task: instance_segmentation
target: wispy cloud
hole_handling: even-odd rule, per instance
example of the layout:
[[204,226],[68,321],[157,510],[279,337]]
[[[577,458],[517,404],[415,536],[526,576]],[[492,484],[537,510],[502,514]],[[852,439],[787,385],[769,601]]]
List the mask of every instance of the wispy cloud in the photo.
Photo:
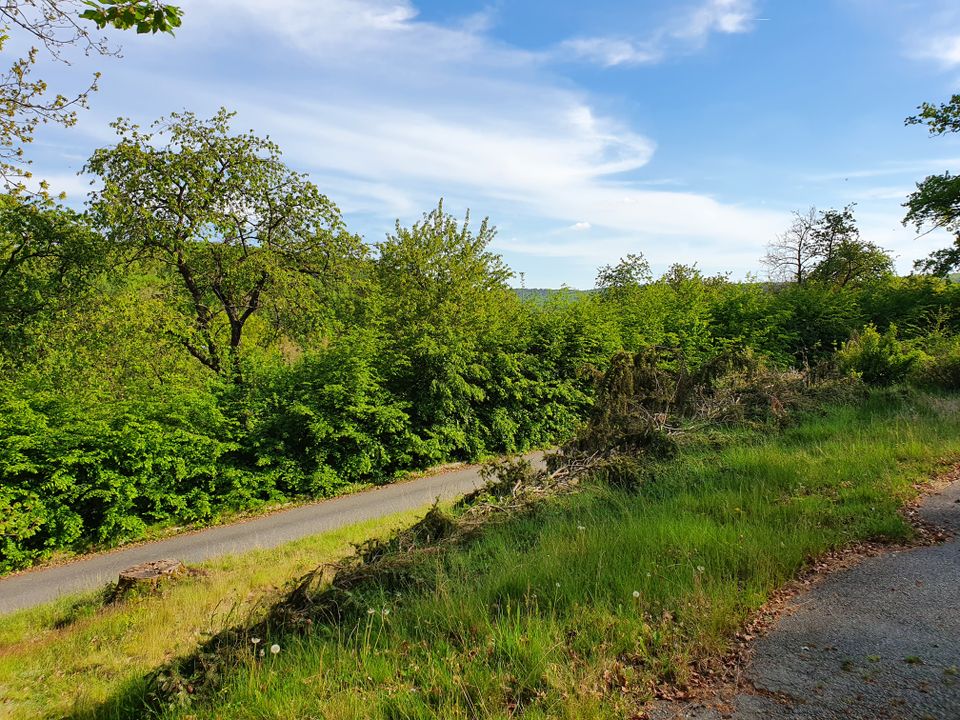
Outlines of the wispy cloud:
[[[597,110],[590,96],[574,87],[537,53],[500,42],[490,34],[490,17],[471,16],[443,24],[422,20],[413,4],[404,0],[272,0],[181,0],[192,21],[178,32],[175,57],[161,45],[133,37],[125,43],[125,61],[111,69],[93,111],[84,114],[71,142],[86,134],[87,147],[104,144],[107,120],[123,112],[142,123],[183,107],[208,115],[223,103],[238,111],[237,127],[268,134],[280,144],[290,165],[307,172],[343,208],[352,227],[373,239],[391,228],[394,217],[408,223],[444,195],[451,211],[489,215],[504,229],[497,246],[501,251],[526,255],[528,251],[595,267],[634,251],[686,260],[712,255],[727,263],[733,248],[753,265],[767,239],[783,228],[785,214],[726,203],[703,193],[673,191],[670,180],[642,177],[657,143],[620,118]],[[734,31],[741,21],[717,14],[689,21],[687,44],[706,33]],[[128,97],[139,98],[133,111]]]
[[706,0],[690,8],[643,38],[624,36],[596,36],[572,38],[561,43],[555,55],[561,59],[565,57],[592,62],[605,66],[653,64],[661,61],[674,52],[688,52],[703,47],[712,35],[746,33],[753,29],[757,13],[755,0]]
[[920,47],[915,48],[914,53],[918,58],[932,60],[936,62],[945,69],[952,69],[960,66],[960,33],[953,35],[942,35],[925,40]]

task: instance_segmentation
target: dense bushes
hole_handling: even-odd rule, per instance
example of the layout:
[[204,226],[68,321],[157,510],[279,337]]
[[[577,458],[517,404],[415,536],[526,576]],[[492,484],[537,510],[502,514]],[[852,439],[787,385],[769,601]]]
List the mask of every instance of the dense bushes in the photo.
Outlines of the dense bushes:
[[[660,416],[694,400],[684,388],[711,386],[711,395],[694,398],[714,421],[775,413],[797,377],[788,368],[840,369],[879,385],[909,380],[927,386],[960,389],[959,291],[941,279],[882,277],[855,285],[737,283],[677,264],[656,280],[639,256],[603,271],[597,292],[560,291],[524,299],[509,287],[510,271],[490,248],[494,229],[457,222],[439,207],[411,228],[399,228],[368,255],[348,243],[342,255],[328,260],[336,275],[314,277],[322,259],[312,258],[303,274],[285,279],[245,322],[236,372],[217,373],[194,355],[199,335],[184,332],[195,309],[169,288],[178,277],[152,259],[114,256],[85,225],[66,231],[71,253],[61,252],[57,232],[82,220],[68,213],[30,208],[26,219],[45,232],[32,240],[12,204],[0,216],[0,244],[28,239],[44,250],[5,270],[7,289],[32,285],[30,310],[0,334],[0,571],[24,567],[59,550],[73,550],[140,537],[153,525],[208,522],[219,514],[297,498],[328,496],[353,484],[386,482],[407,470],[551,444],[572,436],[590,415],[596,382],[620,351],[640,354],[623,377],[661,401]],[[203,330],[215,344],[228,343],[231,326],[222,313],[210,311]],[[99,264],[81,273],[64,268],[70,257],[86,258],[95,250]],[[656,446],[662,435],[639,433],[636,441]],[[669,377],[682,386],[655,387]]]

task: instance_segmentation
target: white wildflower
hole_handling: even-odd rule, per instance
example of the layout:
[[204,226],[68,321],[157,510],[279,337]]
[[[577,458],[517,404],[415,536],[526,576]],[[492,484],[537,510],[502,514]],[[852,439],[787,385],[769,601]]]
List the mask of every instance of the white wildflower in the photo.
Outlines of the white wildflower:
[[256,645],[260,643],[262,639],[258,638],[251,638],[250,642],[254,645]]
[[277,644],[273,644],[270,648],[270,650],[271,654],[275,655],[279,654],[281,647]]
[[635,599],[639,599],[640,595],[640,592],[636,590],[634,590],[632,594]]

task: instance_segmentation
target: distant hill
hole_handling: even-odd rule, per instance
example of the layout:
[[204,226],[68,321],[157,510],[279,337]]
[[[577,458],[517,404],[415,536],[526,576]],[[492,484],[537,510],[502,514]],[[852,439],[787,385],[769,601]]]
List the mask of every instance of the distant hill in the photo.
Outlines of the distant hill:
[[574,296],[586,295],[594,291],[590,290],[580,290],[566,287],[561,289],[543,288],[513,288],[514,290],[521,299],[527,300],[527,299],[544,302],[554,295],[563,294]]

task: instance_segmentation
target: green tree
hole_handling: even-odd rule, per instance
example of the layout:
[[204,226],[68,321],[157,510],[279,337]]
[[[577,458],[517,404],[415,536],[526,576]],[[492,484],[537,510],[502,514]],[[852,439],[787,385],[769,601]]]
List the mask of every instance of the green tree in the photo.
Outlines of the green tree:
[[438,459],[445,452],[455,451],[462,457],[474,457],[482,451],[482,431],[479,425],[478,408],[487,400],[495,355],[515,334],[521,301],[506,283],[513,275],[500,256],[488,250],[496,232],[486,219],[473,231],[468,217],[462,222],[445,212],[442,203],[408,229],[397,223],[395,233],[376,245],[375,269],[383,306],[383,332],[389,343],[386,373],[391,390],[411,403],[410,413],[416,427],[426,433],[435,444]]
[[[22,192],[31,174],[25,167],[24,146],[32,142],[36,128],[43,122],[70,126],[76,123],[76,109],[86,107],[90,93],[96,90],[99,73],[95,74],[88,86],[75,93],[50,95],[48,83],[31,75],[41,56],[67,63],[65,53],[73,47],[87,54],[117,55],[119,50],[110,46],[105,37],[92,34],[87,21],[102,29],[109,26],[121,29],[135,28],[139,32],[172,32],[181,23],[181,10],[176,6],[149,0],[5,0],[0,6],[0,50],[15,36],[21,36],[34,45],[21,57],[14,60],[6,71],[0,74],[0,175],[9,191]],[[39,183],[42,193],[46,192],[46,182]]]
[[831,209],[821,212],[812,230],[813,256],[817,262],[809,274],[809,279],[840,288],[890,274],[893,270],[892,260],[886,252],[873,243],[862,239],[853,214],[853,206],[849,205],[840,210]]
[[615,294],[651,281],[652,275],[649,263],[642,254],[629,254],[614,265],[605,265],[599,269],[596,281],[596,287],[603,292]]
[[201,120],[191,113],[175,113],[154,123],[149,133],[123,119],[112,124],[121,138],[117,145],[95,151],[85,169],[102,177],[103,187],[91,194],[91,213],[96,224],[129,258],[157,263],[165,275],[171,300],[180,313],[180,322],[170,328],[190,354],[210,369],[239,383],[241,379],[240,350],[247,321],[270,302],[280,305],[288,312],[319,312],[324,290],[338,284],[350,263],[365,252],[360,240],[346,231],[337,207],[302,175],[284,165],[278,145],[250,133],[232,134],[230,124],[232,114],[222,109],[211,120]]
[[[907,211],[903,223],[914,225],[918,232],[924,228],[928,228],[927,232],[942,228],[955,235],[953,245],[933,252],[930,256],[915,263],[916,268],[934,274],[944,276],[960,267],[960,177],[947,172],[929,176],[917,184],[917,189],[909,195],[905,204]],[[937,105],[925,103],[918,108],[919,113],[906,119],[906,125],[927,125],[931,137],[960,132],[960,94],[954,94],[948,103]]]
[[49,203],[23,199],[9,195],[0,195],[0,354],[20,353],[29,325],[45,311],[50,311],[76,300],[104,268],[103,242],[80,215],[68,209],[56,207]]

